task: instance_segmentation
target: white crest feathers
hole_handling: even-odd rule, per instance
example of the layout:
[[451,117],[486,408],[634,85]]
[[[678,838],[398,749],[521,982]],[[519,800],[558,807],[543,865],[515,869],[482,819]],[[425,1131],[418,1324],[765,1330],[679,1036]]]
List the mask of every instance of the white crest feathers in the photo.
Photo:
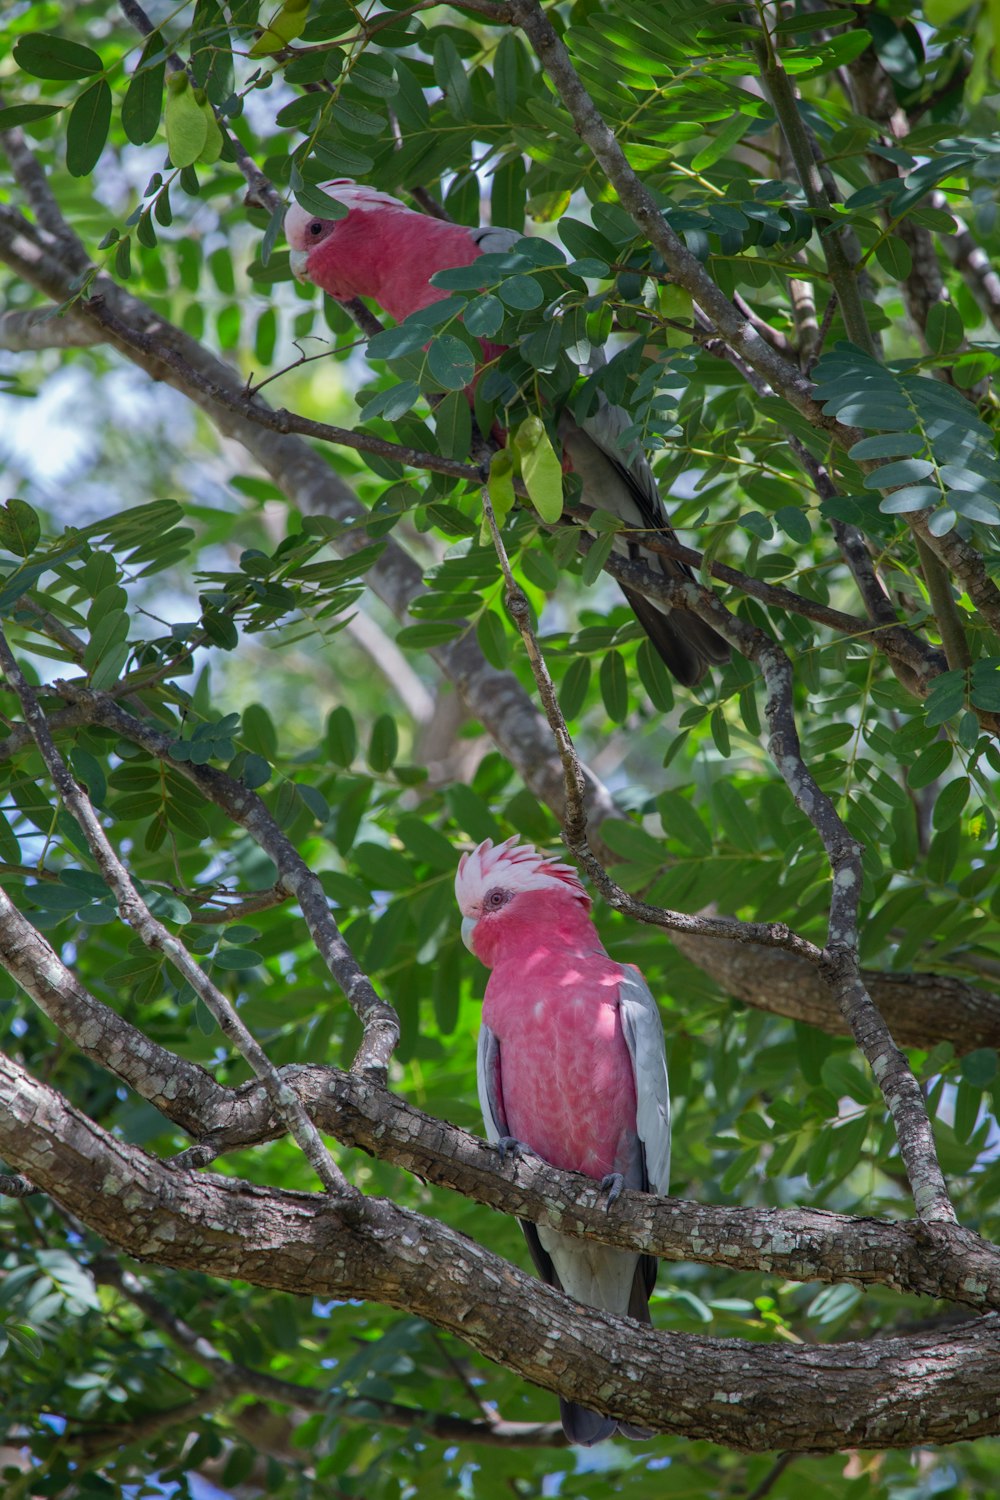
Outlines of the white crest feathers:
[[[323,192],[340,202],[349,210],[383,207],[393,207],[406,210],[406,205],[399,199],[348,178],[330,179],[318,185]],[[304,230],[306,226],[320,216],[308,212],[297,204],[292,204],[287,213],[285,223],[286,238]]]
[[516,835],[495,846],[491,839],[486,839],[475,849],[461,856],[455,881],[456,898],[463,911],[480,903],[488,890],[499,885],[516,893],[528,891],[565,891],[589,905],[589,897],[572,866],[540,855],[533,845],[519,843]]

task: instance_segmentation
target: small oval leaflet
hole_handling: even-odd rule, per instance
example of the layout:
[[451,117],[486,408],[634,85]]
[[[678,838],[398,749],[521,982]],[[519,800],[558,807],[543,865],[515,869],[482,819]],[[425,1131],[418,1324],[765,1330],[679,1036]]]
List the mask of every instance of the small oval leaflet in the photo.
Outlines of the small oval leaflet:
[[514,447],[520,461],[522,475],[531,501],[542,520],[552,524],[560,519],[563,503],[561,463],[553,448],[542,420],[536,416],[530,416],[523,421],[514,435]]
[[433,340],[428,351],[427,361],[430,372],[435,379],[448,390],[461,390],[473,380],[475,373],[475,360],[471,351],[459,338],[445,334]]

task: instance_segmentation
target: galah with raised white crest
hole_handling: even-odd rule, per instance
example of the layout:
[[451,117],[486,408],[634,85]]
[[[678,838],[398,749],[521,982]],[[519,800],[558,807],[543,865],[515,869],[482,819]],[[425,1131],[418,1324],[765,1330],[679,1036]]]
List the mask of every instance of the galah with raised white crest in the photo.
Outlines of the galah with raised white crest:
[[[369,296],[397,321],[450,295],[430,282],[436,272],[469,264],[483,254],[509,251],[522,237],[514,230],[488,227],[470,228],[416,212],[394,197],[344,178],[322,184],[325,192],[349,209],[344,218],[326,221],[293,204],[284,222],[293,273],[341,301]],[[581,477],[583,505],[615,514],[633,534],[617,533],[614,545],[619,552],[642,561],[668,578],[692,577],[687,566],[642,547],[641,532],[652,532],[674,539],[657,486],[645,456],[634,445],[623,447],[621,438],[630,424],[626,411],[601,397],[594,414],[579,422],[565,409],[557,424],[566,466]],[[728,660],[728,645],[706,624],[692,613],[655,603],[623,586],[625,596],[666,666],[681,684],[696,685],[711,664]],[[484,360],[493,359],[504,347],[483,341]]]
[[[589,898],[571,866],[544,857],[514,837],[496,846],[488,839],[461,858],[455,882],[465,944],[491,971],[485,992],[478,1048],[478,1089],[487,1135],[504,1152],[527,1148],[552,1165],[599,1179],[612,1202],[623,1186],[663,1194],[669,1191],[670,1147],[669,1093],[663,1029],[657,1005],[638,968],[610,959],[591,920]],[[539,1275],[580,1302],[649,1323],[648,1303],[658,1270],[655,1257],[603,1245],[521,1221]],[[590,1445],[619,1431],[636,1438],[650,1435],[571,1401],[559,1401],[564,1430],[572,1442]]]

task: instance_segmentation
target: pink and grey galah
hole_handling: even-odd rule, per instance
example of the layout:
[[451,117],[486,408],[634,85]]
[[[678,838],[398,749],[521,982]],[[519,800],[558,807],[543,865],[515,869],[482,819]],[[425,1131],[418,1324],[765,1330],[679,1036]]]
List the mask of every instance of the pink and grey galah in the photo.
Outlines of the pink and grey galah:
[[[601,1182],[612,1202],[623,1186],[666,1195],[670,1186],[670,1109],[664,1035],[657,1005],[638,968],[611,960],[590,918],[590,901],[572,867],[541,855],[515,837],[495,846],[489,839],[461,857],[455,882],[464,943],[491,971],[485,992],[478,1048],[478,1090],[487,1136],[505,1152],[528,1149],[558,1168],[580,1172]],[[648,1304],[658,1270],[656,1258],[562,1234],[547,1227],[521,1222],[539,1276],[584,1304],[650,1323]],[[619,1431],[636,1438],[650,1435],[571,1401],[559,1401],[564,1430],[572,1442],[590,1445]]]
[[[349,210],[338,220],[319,219],[294,204],[286,215],[285,230],[293,273],[341,301],[368,296],[397,321],[450,295],[430,281],[441,270],[468,265],[485,253],[505,253],[522,238],[514,230],[489,227],[470,228],[411,210],[397,198],[345,178],[322,184],[323,190]],[[557,425],[566,467],[580,476],[584,506],[609,512],[624,522],[629,531],[616,534],[615,549],[659,571],[668,579],[692,577],[687,566],[642,547],[643,531],[674,539],[656,483],[645,456],[635,446],[623,446],[622,435],[631,423],[626,412],[601,396],[593,414],[579,422],[565,409]],[[626,598],[663,661],[676,679],[687,686],[698,683],[711,665],[729,659],[726,642],[694,614],[651,601],[623,586]],[[503,347],[483,341],[484,361],[495,357]]]

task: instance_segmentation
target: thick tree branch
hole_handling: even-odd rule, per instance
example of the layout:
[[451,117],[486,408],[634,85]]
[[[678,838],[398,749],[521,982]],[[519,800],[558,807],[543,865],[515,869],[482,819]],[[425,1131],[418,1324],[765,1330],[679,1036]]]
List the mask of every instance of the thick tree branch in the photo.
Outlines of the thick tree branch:
[[[492,1208],[620,1248],[640,1249],[670,1261],[695,1261],[735,1270],[764,1271],[795,1280],[853,1281],[946,1298],[982,1311],[1000,1306],[1000,1250],[961,1227],[934,1226],[934,1255],[928,1255],[929,1231],[922,1223],[856,1218],[809,1209],[736,1208],[624,1192],[610,1215],[595,1183],[579,1175],[560,1172],[534,1155],[500,1165],[495,1150],[482,1140],[419,1111],[386,1090],[330,1068],[290,1068],[286,1072],[324,1130],[435,1185],[456,1190]],[[226,1122],[233,1144],[252,1144],[259,1129],[269,1135],[267,1102],[259,1085],[251,1083],[238,1090]]]
[[[484,1354],[541,1386],[658,1432],[674,1432],[748,1450],[831,1451],[847,1446],[894,1446],[965,1439],[1000,1432],[1000,1318],[991,1316],[943,1333],[817,1347],[773,1345],[660,1333],[589,1307],[583,1316],[572,1301],[452,1231],[380,1199],[364,1200],[362,1219],[345,1216],[329,1196],[282,1192],[231,1179],[176,1173],[101,1130],[7,1058],[0,1057],[0,1151],[95,1231],[133,1256],[300,1293],[369,1298],[411,1311],[456,1334]],[[801,1400],[788,1403],[789,1382],[801,1392]]]
[[[855,1279],[969,1301],[971,1288],[960,1285],[969,1268],[968,1247],[982,1245],[975,1236],[954,1243],[965,1247],[944,1276],[945,1263],[936,1257],[932,1276],[925,1265],[924,1242],[918,1230],[807,1212],[716,1208],[627,1194],[612,1219],[589,1180],[558,1172],[534,1156],[517,1165],[514,1182],[486,1143],[416,1110],[369,1079],[320,1066],[283,1069],[282,1082],[294,1089],[319,1128],[350,1146],[357,1146],[439,1185],[453,1188],[496,1208],[564,1230],[682,1260],[700,1260],[737,1269],[774,1270],[786,1276],[822,1280]],[[158,1048],[121,1017],[81,991],[38,934],[20,956],[19,979],[33,996],[44,983],[43,1007],[91,1059],[108,1067],[203,1144],[191,1148],[171,1163],[175,1169],[210,1162],[219,1154],[260,1144],[283,1133],[266,1090],[256,1081],[235,1090],[220,1086],[200,1068]],[[972,1306],[991,1306],[991,1260],[979,1257]],[[915,1233],[919,1265],[904,1252]],[[716,941],[722,953],[755,951]],[[778,957],[800,969],[805,963],[779,953]],[[759,963],[771,956],[758,951],[751,962]]]
[[[902,1045],[929,1049],[941,1041],[950,1041],[960,1055],[982,1047],[1000,1048],[1000,998],[955,976],[929,973],[885,973],[865,968],[862,977],[894,1037]],[[815,968],[804,959],[789,954],[675,932],[671,937],[676,947],[731,995],[763,1010],[802,1021],[835,1035],[844,1034],[847,1024]]]

